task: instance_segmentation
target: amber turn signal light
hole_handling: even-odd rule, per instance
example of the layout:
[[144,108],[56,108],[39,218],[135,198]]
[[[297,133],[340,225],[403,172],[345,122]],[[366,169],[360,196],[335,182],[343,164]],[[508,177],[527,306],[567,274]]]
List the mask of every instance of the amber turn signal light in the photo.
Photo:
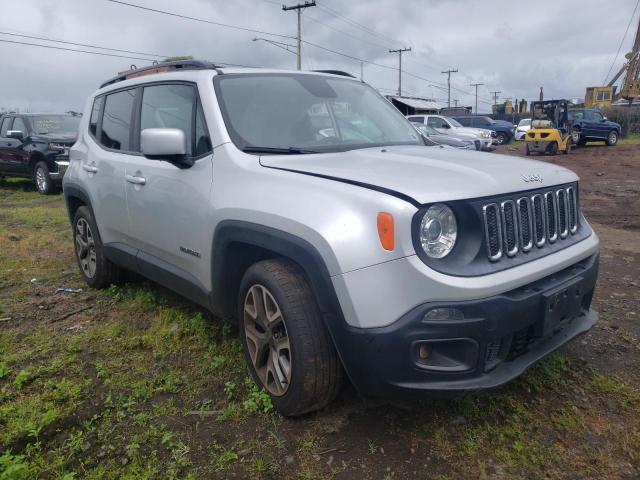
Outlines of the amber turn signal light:
[[390,251],[394,249],[394,226],[393,217],[390,213],[384,212],[379,212],[377,216],[377,228],[381,244],[384,249]]

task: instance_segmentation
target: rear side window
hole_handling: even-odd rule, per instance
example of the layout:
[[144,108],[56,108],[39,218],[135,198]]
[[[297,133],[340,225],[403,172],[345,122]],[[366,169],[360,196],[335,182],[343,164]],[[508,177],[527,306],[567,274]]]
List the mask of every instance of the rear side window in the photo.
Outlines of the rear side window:
[[11,121],[11,117],[6,117],[2,120],[2,124],[0,126],[0,137],[6,137],[7,132],[9,128],[9,125]]
[[94,100],[93,107],[91,113],[89,123],[89,130],[91,134],[95,137],[97,133],[97,127],[99,116],[102,106],[104,102],[104,97],[99,97]]
[[187,151],[192,156],[194,152],[193,146],[194,96],[194,87],[187,85],[166,84],[145,87],[143,91],[140,126],[141,130],[152,128],[171,128],[183,130],[187,140]]
[[106,96],[100,139],[100,143],[107,148],[115,150],[129,151],[131,147],[130,142],[130,134],[132,111],[135,98],[135,89],[131,89],[111,94]]

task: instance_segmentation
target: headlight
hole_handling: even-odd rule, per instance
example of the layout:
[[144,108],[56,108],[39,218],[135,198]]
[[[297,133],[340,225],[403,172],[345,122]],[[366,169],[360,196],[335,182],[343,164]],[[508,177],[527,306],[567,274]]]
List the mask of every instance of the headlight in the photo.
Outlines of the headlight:
[[447,206],[443,204],[435,204],[426,211],[420,225],[420,244],[424,251],[429,257],[438,259],[447,256],[454,247],[457,236],[457,224],[455,216],[452,210]]
[[485,131],[484,131],[480,133],[483,138],[490,138],[491,134],[489,132]]
[[48,149],[51,150],[65,150],[67,147],[65,145],[56,143],[49,143],[48,145]]

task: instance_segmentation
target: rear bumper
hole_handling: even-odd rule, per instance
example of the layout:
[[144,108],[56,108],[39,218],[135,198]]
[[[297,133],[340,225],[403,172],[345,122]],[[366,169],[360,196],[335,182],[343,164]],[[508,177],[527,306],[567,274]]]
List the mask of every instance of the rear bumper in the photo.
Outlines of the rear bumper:
[[[571,266],[535,282],[505,293],[480,300],[462,302],[428,303],[418,306],[387,327],[364,329],[347,326],[332,329],[333,336],[348,374],[356,388],[364,394],[375,396],[403,396],[423,392],[471,391],[499,386],[519,376],[528,368],[574,338],[590,330],[597,321],[597,315],[590,307],[598,271],[598,255],[595,254]],[[425,321],[425,314],[435,308],[456,309],[464,315],[449,320]],[[426,348],[427,358],[421,358],[421,348]]]

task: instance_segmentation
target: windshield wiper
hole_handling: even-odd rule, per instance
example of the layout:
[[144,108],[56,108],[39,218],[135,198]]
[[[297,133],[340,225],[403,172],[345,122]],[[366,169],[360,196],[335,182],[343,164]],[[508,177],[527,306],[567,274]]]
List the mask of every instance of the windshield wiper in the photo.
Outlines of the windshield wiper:
[[321,153],[316,151],[312,150],[303,149],[295,147],[279,148],[281,147],[269,147],[251,146],[247,146],[241,149],[246,153],[257,153],[280,154],[306,154]]

